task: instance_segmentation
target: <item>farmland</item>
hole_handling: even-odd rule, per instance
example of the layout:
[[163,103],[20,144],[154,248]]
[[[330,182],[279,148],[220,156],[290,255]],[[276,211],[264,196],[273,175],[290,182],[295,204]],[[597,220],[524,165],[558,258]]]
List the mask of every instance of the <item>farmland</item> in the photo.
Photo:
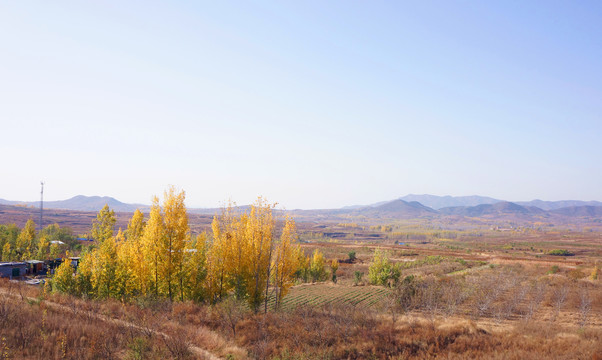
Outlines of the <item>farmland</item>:
[[347,286],[339,286],[331,284],[310,284],[308,285],[301,285],[293,287],[289,293],[283,300],[281,305],[283,310],[289,310],[301,306],[310,306],[339,305],[344,304],[362,308],[381,307],[383,300],[391,291],[383,287],[369,286],[359,286],[355,287]]
[[[68,294],[5,281],[0,282],[0,317],[4,350],[4,358],[156,358],[304,359],[429,358],[538,358],[551,353],[557,358],[591,358],[602,352],[602,287],[598,274],[602,252],[600,231],[593,229],[578,230],[574,227],[524,225],[516,228],[493,222],[475,225],[475,219],[466,219],[447,229],[424,218],[388,223],[298,222],[300,252],[308,257],[317,253],[323,254],[324,273],[317,278],[298,276],[277,306],[275,285],[268,288],[266,310],[234,296],[235,287],[217,301],[186,299],[182,301],[152,296],[113,296]],[[389,268],[384,281],[375,282],[372,273],[377,254],[385,257]],[[207,217],[191,217],[191,229],[209,230]],[[276,219],[275,235],[283,233],[283,221]],[[77,244],[69,249],[76,254],[90,245]],[[334,273],[329,268],[334,261],[338,264]],[[81,348],[90,348],[92,352],[82,353]],[[124,221],[124,215],[118,216],[117,221]]]

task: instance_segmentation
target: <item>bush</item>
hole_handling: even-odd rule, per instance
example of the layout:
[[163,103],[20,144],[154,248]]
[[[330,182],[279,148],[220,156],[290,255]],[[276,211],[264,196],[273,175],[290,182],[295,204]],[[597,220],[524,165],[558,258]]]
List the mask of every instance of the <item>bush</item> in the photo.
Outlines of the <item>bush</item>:
[[569,278],[576,280],[582,279],[586,277],[586,274],[582,271],[578,269],[574,269],[570,271],[567,274]]
[[362,280],[364,273],[360,271],[355,271],[354,276],[354,285],[356,285],[356,286],[363,282],[362,281]]
[[325,262],[323,254],[317,249],[315,249],[313,254],[310,266],[310,274],[313,282],[318,282],[326,280],[327,276],[327,273],[325,269]]
[[548,252],[549,255],[558,256],[574,256],[574,253],[564,249],[556,249]]
[[148,355],[152,350],[152,349],[147,338],[138,336],[133,339],[128,345],[129,350],[126,356],[126,359],[139,360],[146,359]]
[[370,284],[390,286],[397,284],[398,281],[401,275],[401,267],[397,264],[392,264],[390,261],[388,252],[382,251],[376,249],[372,262],[369,268],[369,275],[368,273]]
[[354,251],[352,251],[348,253],[349,260],[352,262],[355,261],[356,257],[356,252]]

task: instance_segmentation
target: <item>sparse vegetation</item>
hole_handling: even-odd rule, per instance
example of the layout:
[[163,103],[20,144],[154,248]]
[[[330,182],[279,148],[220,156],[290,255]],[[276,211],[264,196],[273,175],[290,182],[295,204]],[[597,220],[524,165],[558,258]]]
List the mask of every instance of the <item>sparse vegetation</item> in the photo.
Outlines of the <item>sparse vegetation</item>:
[[[503,354],[508,357],[538,358],[552,351],[560,357],[588,358],[602,350],[599,345],[602,335],[599,324],[602,307],[602,285],[596,280],[602,248],[587,239],[598,233],[588,231],[582,243],[574,241],[582,235],[571,231],[570,243],[562,232],[531,235],[525,241],[518,232],[425,229],[422,233],[415,225],[403,245],[371,241],[355,242],[352,234],[376,230],[362,224],[336,225],[345,240],[296,244],[295,240],[306,231],[306,224],[273,220],[270,231],[275,234],[270,265],[257,274],[264,276],[256,296],[249,288],[255,273],[237,260],[237,250],[245,248],[243,232],[250,220],[228,209],[216,220],[213,231],[185,238],[183,268],[173,267],[170,297],[168,268],[149,257],[149,231],[166,226],[161,209],[145,221],[141,212],[134,213],[126,231],[104,236],[103,224],[111,224],[111,210],[105,209],[96,220],[95,232],[101,240],[76,252],[82,258],[76,273],[68,260],[59,265],[49,286],[39,289],[17,286],[4,281],[0,286],[13,295],[0,298],[0,333],[5,358],[50,357],[74,358],[83,354],[72,349],[77,346],[93,346],[92,357],[117,357],[129,359],[196,358],[202,348],[224,358],[240,359],[253,358],[282,359],[322,358],[423,358],[444,355],[451,358],[487,358]],[[24,317],[41,316],[22,332],[6,324],[23,324],[7,314],[7,309]],[[4,226],[2,236],[16,243],[22,229]],[[393,236],[403,225],[388,225],[386,236]],[[555,259],[543,254],[574,254]],[[580,348],[565,347],[567,337]],[[22,346],[24,334],[32,337]],[[58,325],[58,318],[71,324]],[[228,259],[221,264],[214,261],[219,258]],[[35,335],[37,326],[45,330]],[[34,351],[29,345],[40,344]]]
[[548,252],[549,255],[558,256],[574,256],[574,253],[571,252],[565,249],[555,249]]

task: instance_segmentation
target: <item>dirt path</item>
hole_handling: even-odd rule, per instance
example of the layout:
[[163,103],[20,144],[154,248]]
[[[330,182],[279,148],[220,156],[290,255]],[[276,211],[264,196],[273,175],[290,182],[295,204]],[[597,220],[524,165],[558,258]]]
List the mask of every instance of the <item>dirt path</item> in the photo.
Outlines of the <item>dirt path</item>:
[[[155,335],[165,338],[171,338],[168,334],[160,331],[143,327],[131,322],[119,319],[114,319],[107,316],[88,311],[77,309],[47,300],[41,300],[45,305],[56,310],[74,313],[97,319],[105,322],[109,322],[117,325],[121,327],[125,327],[145,332],[150,332]],[[189,350],[196,356],[201,359],[210,360],[221,360],[222,358],[212,353],[193,344],[189,344]],[[39,301],[39,299],[8,291],[4,288],[0,288],[0,294],[4,294],[6,296],[35,302]]]

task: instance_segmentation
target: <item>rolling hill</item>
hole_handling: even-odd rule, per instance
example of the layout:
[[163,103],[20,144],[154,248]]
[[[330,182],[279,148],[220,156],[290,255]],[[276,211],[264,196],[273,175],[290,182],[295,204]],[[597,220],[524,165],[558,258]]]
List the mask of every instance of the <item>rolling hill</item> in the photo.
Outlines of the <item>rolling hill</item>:
[[[351,206],[335,209],[297,210],[290,211],[276,210],[278,216],[288,213],[294,215],[299,221],[364,219],[386,220],[456,216],[476,218],[524,220],[545,219],[569,220],[573,218],[602,218],[602,206],[594,206],[602,203],[595,201],[588,202],[572,200],[551,202],[538,200],[515,203],[479,196],[464,196],[460,197],[425,195],[408,195],[401,198],[365,206]],[[59,219],[66,219],[71,215],[77,214],[84,216],[83,223],[90,224],[90,214],[95,214],[106,204],[118,213],[130,214],[136,209],[140,209],[147,214],[150,207],[146,205],[124,203],[112,197],[88,196],[79,195],[69,199],[60,201],[49,201],[44,203],[45,212],[49,217],[53,212]],[[0,213],[0,221],[21,221],[30,217],[37,218],[39,202],[29,202],[9,201],[0,199],[0,204],[8,205]],[[189,215],[211,215],[220,213],[220,208],[189,208]],[[439,207],[448,204],[478,204],[468,205]],[[249,206],[239,206],[237,210],[244,211],[248,210]],[[83,224],[77,223],[68,225],[78,227]],[[411,201],[411,199],[419,199],[425,202]],[[78,212],[87,212],[85,216]],[[21,214],[15,219],[17,213]]]
[[431,208],[438,210],[443,208],[465,206],[465,207],[474,206],[485,204],[492,204],[504,201],[488,197],[474,195],[472,196],[439,196],[426,194],[420,195],[410,194],[400,198],[402,200],[410,202],[411,201],[416,201]]
[[440,213],[446,215],[456,215],[468,217],[482,217],[486,215],[491,216],[516,215],[521,215],[523,216],[532,215],[536,213],[540,214],[545,213],[543,210],[533,207],[529,208],[510,202],[500,202],[493,204],[483,204],[475,206],[471,206],[449,207],[440,209]]
[[591,206],[598,207],[602,206],[602,202],[596,201],[585,201],[573,200],[553,201],[534,200],[526,202],[516,202],[516,204],[524,206],[534,206],[547,211],[551,210],[555,210],[565,208],[574,207]]
[[437,211],[420,203],[415,201],[409,202],[399,199],[382,204],[378,206],[361,208],[352,210],[353,213],[357,215],[362,215],[367,217],[386,218],[414,218],[437,215]]
[[564,216],[573,217],[602,217],[602,206],[572,206],[553,210],[549,211],[552,213]]
[[[56,209],[80,211],[89,211],[98,212],[106,204],[108,204],[110,208],[118,212],[132,212],[137,209],[149,209],[150,207],[146,205],[136,204],[129,204],[119,201],[112,197],[104,196],[90,196],[78,195],[66,200],[54,201],[44,201],[44,209]],[[5,205],[23,205],[31,207],[40,207],[40,201],[30,202],[11,201],[0,199],[0,204]]]

